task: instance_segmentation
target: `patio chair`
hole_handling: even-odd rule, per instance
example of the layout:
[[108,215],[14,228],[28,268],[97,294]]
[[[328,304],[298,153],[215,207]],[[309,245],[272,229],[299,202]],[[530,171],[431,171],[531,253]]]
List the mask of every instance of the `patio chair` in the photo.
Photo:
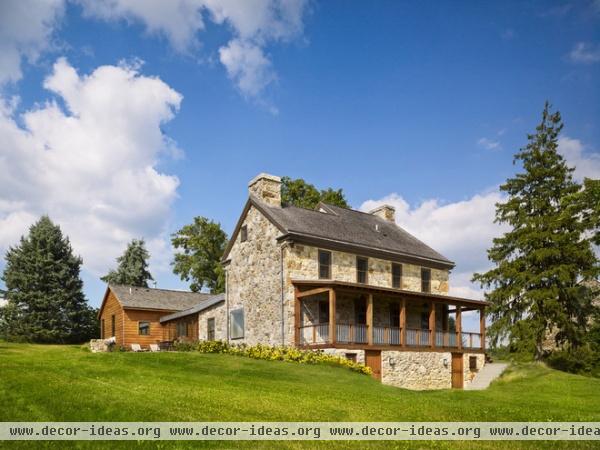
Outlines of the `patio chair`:
[[150,344],[149,347],[151,352],[160,352],[160,349],[158,344]]
[[140,345],[141,344],[131,344],[131,350],[134,352],[142,352],[143,350]]

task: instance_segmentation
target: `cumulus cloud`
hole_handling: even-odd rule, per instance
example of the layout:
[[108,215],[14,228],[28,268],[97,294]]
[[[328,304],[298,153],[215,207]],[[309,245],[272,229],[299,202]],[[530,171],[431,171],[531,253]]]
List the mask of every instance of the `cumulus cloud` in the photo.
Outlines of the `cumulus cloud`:
[[247,0],[242,2],[235,0],[172,0],[168,1],[156,0],[141,2],[134,0],[79,0],[86,15],[106,20],[115,20],[138,21],[144,24],[148,32],[164,35],[178,52],[189,52],[198,46],[198,33],[204,29],[204,13],[213,23],[228,27],[233,35],[229,42],[219,48],[219,59],[225,68],[228,75],[242,94],[247,97],[257,97],[276,77],[271,61],[265,54],[264,48],[271,42],[286,42],[301,34],[303,27],[303,18],[307,8],[307,0]]
[[586,147],[580,140],[571,138],[564,135],[558,139],[558,150],[564,157],[568,165],[575,167],[574,178],[581,182],[585,177],[595,179],[600,179],[600,153],[596,152],[586,152]]
[[596,44],[583,42],[577,42],[569,54],[569,57],[572,62],[586,64],[595,63],[600,61],[600,44]]
[[88,75],[81,75],[63,58],[54,63],[53,72],[45,79],[44,86],[58,98],[25,112],[21,117],[14,117],[12,108],[5,102],[0,110],[0,245],[2,251],[14,243],[41,214],[48,214],[70,237],[75,249],[84,259],[84,266],[95,274],[102,274],[122,251],[126,242],[135,237],[147,237],[150,249],[164,249],[167,223],[179,181],[176,177],[158,172],[157,162],[163,152],[171,152],[175,144],[161,132],[161,125],[174,117],[183,97],[159,79],[141,75],[133,66],[101,66]]
[[471,284],[470,280],[474,272],[485,270],[490,267],[486,251],[492,244],[492,239],[500,235],[504,230],[502,226],[494,223],[496,203],[503,200],[499,192],[493,191],[476,195],[466,200],[450,203],[444,203],[437,199],[426,200],[415,206],[411,206],[404,198],[395,193],[376,200],[368,200],[361,205],[360,210],[368,211],[383,204],[388,204],[396,207],[396,223],[415,236],[456,263],[456,267],[451,275],[451,294],[475,298],[484,298],[478,286]]
[[64,0],[2,0],[0,4],[0,85],[9,82],[16,82],[22,77],[21,64],[23,57],[34,63],[42,51],[48,48],[53,30],[64,13]]

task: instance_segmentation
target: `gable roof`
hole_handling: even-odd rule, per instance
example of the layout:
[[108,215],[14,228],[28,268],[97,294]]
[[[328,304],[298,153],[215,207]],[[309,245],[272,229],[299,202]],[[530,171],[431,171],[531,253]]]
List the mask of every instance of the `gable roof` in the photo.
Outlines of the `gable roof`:
[[171,314],[160,318],[160,322],[162,323],[166,322],[200,312],[210,307],[225,301],[225,294],[217,294],[209,297],[198,304],[190,308],[180,311]]
[[[213,294],[200,293],[184,291],[150,288],[137,287],[124,285],[111,285],[108,286],[107,291],[111,290],[125,309],[150,309],[155,310],[178,311],[184,310],[196,305],[214,296]],[[104,305],[104,301],[101,309]]]
[[372,214],[322,203],[317,211],[293,206],[280,207],[267,204],[251,194],[224,255],[226,259],[249,207],[254,206],[266,216],[282,233],[281,238],[286,238],[300,242],[362,254],[376,256],[385,259],[395,259],[425,264],[429,266],[449,269],[454,267],[454,263],[394,223]]

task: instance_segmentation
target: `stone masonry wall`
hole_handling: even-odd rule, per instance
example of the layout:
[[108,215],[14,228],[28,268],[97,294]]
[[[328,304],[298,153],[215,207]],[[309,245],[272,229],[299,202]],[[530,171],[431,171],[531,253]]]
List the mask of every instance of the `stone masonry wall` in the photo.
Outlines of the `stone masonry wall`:
[[[447,352],[382,351],[382,383],[398,387],[415,390],[436,389],[450,389],[452,384],[451,377],[451,362],[452,358],[451,353]],[[445,359],[447,364],[443,365]]]
[[[485,363],[485,355],[478,353],[471,354],[467,353],[463,353],[463,369],[464,385],[465,387],[472,381],[478,371],[482,369]],[[471,370],[470,368],[470,357],[477,357],[477,370]]]
[[247,242],[241,242],[239,233],[229,254],[230,264],[226,267],[227,277],[227,308],[229,312],[239,308],[244,308],[244,338],[230,341],[236,343],[281,345],[281,284],[280,273],[281,261],[280,246],[275,239],[280,235],[280,231],[253,206],[249,210],[243,224],[247,226]]
[[215,319],[215,340],[227,340],[227,321],[226,306],[225,302],[219,303],[221,304],[214,305],[207,309],[202,311],[198,315],[198,325],[199,329],[198,332],[199,340],[207,340],[207,323],[208,319],[213,318]]

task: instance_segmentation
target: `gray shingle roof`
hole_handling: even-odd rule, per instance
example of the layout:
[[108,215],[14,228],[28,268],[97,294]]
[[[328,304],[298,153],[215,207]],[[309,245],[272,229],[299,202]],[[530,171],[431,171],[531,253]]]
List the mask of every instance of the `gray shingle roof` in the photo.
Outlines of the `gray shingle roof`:
[[180,311],[171,314],[160,318],[160,322],[162,323],[166,322],[200,312],[210,307],[219,303],[224,302],[225,298],[225,294],[216,294],[196,305],[190,308]]
[[199,293],[182,291],[137,287],[122,285],[110,285],[109,287],[123,306],[125,308],[155,309],[173,311],[179,311],[190,308],[214,296],[213,294]]
[[342,244],[348,244],[381,251],[399,255],[431,260],[452,267],[454,263],[430,247],[395,224],[380,217],[367,213],[345,208],[329,205],[322,205],[328,213],[291,206],[281,207],[269,205],[251,195],[250,201],[270,218],[286,234],[330,240]]

